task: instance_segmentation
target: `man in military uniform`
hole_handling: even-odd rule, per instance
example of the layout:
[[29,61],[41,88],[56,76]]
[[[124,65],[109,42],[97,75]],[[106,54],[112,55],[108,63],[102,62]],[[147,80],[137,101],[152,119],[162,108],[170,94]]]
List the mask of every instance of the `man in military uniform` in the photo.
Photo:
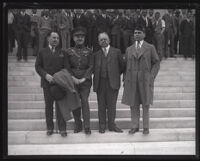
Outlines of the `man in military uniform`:
[[82,27],[76,27],[72,32],[73,39],[75,43],[75,47],[67,49],[66,57],[65,61],[68,61],[65,63],[69,63],[69,71],[72,75],[73,80],[76,85],[77,90],[80,95],[82,107],[74,111],[73,112],[74,117],[75,121],[75,126],[74,133],[78,133],[78,132],[82,131],[81,108],[82,110],[82,114],[84,123],[85,133],[87,134],[91,134],[90,125],[90,114],[88,98],[89,96],[90,90],[92,83],[92,79],[93,61],[92,50],[84,46],[86,31],[86,29]]

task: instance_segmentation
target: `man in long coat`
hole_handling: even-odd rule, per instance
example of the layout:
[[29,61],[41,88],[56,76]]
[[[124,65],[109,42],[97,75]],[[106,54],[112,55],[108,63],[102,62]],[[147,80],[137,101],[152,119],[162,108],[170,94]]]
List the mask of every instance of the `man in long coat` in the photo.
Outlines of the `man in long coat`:
[[143,122],[144,134],[149,134],[149,108],[153,101],[153,96],[154,80],[159,70],[160,66],[160,62],[154,46],[144,41],[145,33],[145,27],[141,26],[136,26],[134,33],[135,43],[127,48],[125,57],[126,63],[126,71],[124,83],[124,90],[123,92],[122,103],[130,106],[131,111],[132,129],[128,133],[133,134],[139,130],[140,110],[140,104],[142,104],[143,110]]

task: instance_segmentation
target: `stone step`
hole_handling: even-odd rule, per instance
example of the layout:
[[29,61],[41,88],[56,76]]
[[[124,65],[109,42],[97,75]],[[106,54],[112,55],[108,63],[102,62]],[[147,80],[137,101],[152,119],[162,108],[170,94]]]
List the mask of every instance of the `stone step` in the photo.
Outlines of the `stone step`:
[[[186,117],[176,118],[172,117],[174,118],[151,118],[150,123],[150,127],[151,129],[168,128],[195,128],[195,118],[193,117]],[[24,119],[16,119],[14,120],[8,120],[8,131],[25,131],[29,130],[34,131],[42,131],[46,129],[46,126],[45,119],[28,119],[30,120]],[[128,129],[132,127],[131,119],[129,118],[116,118],[115,121],[118,127],[122,129]],[[92,130],[97,130],[99,126],[98,119],[90,119],[90,125]],[[67,122],[67,129],[72,130],[74,129],[74,121],[73,119]],[[140,125],[141,129],[143,127],[142,122],[142,120],[140,120]],[[56,127],[55,125],[53,126]],[[55,123],[55,119],[54,122]]]
[[[164,81],[160,82],[162,81],[156,82],[155,80],[154,86],[157,87],[187,87],[185,86],[189,87],[188,86],[190,87],[195,86],[195,81],[174,81],[172,82],[168,81]],[[33,87],[40,87],[40,82],[38,81],[34,82],[30,81],[32,82],[28,81],[8,81],[8,86],[11,87],[30,87],[28,88]]]
[[148,142],[160,142],[167,141],[165,142],[178,141],[194,141],[195,139],[195,129],[193,128],[186,128],[168,129],[164,129],[160,128],[162,129],[150,129],[150,132],[148,136],[142,134],[143,129],[133,135],[128,134],[128,129],[124,130],[123,133],[118,133],[107,131],[103,134],[99,134],[98,130],[93,130],[91,135],[87,136],[84,132],[79,132],[81,133],[74,134],[72,130],[67,130],[68,134],[66,138],[61,137],[59,134],[53,134],[52,136],[48,136],[46,135],[46,131],[9,131],[8,134],[8,145],[25,144],[50,144],[61,144],[59,145],[66,144],[83,144],[88,143],[86,144],[97,143],[127,143]]
[[[176,75],[185,76],[195,76],[195,68],[194,70],[188,71],[178,71],[180,70],[176,71],[164,71],[160,70],[158,74],[158,76],[178,76]],[[38,75],[34,69],[30,69],[32,70],[21,70],[21,71],[19,70],[15,71],[17,70],[13,71],[8,71],[8,76],[18,76],[16,75],[25,76],[27,75],[28,76]]]
[[[154,100],[194,100],[195,98],[195,93],[154,93]],[[8,94],[8,101],[39,101],[44,100],[44,98],[43,94]],[[95,95],[90,95],[89,98],[89,100],[97,100],[97,96]],[[121,100],[122,96],[122,94],[120,94],[119,93],[118,100]]]
[[[153,105],[152,107],[155,108],[195,108],[195,100],[154,100]],[[8,109],[43,109],[45,108],[44,101],[9,101],[8,104]],[[96,108],[98,107],[96,99],[95,101],[89,101],[89,104],[91,109]],[[129,108],[129,106],[121,104],[121,102],[119,99],[117,102],[117,108]]]
[[[29,94],[43,94],[43,89],[40,87],[31,88],[29,87],[8,87],[8,94],[26,94],[24,93]],[[174,93],[190,93],[195,92],[195,87],[189,87],[185,86],[187,87],[154,87],[154,91],[155,93],[157,92]],[[94,93],[92,88],[91,91],[90,95],[93,94],[97,95],[96,94],[95,91]],[[122,93],[123,92],[123,88],[121,87],[119,91],[119,93]]]
[[[177,71],[184,71],[186,72],[195,71],[195,65],[185,65],[184,67],[176,66],[178,67],[173,66],[171,67],[164,65],[160,67],[160,71],[165,71],[167,72],[174,71],[172,72]],[[8,66],[8,71],[18,71],[16,72],[21,71],[35,71],[35,64],[33,63],[30,65],[29,66],[25,64],[24,66],[23,66],[12,64],[9,63]]]
[[[172,76],[162,76],[158,75],[155,80],[156,82],[163,81],[195,81],[195,75],[194,77],[188,76],[178,76],[180,75]],[[16,76],[10,75],[8,77],[8,81],[12,82],[13,85],[13,81],[27,81],[31,82],[29,81],[35,82],[35,81],[39,82],[41,78],[40,79],[39,75],[33,75],[35,76],[31,75],[27,76],[14,75]]]
[[[116,155],[120,155],[122,159],[126,157],[121,155],[196,155],[195,150],[195,141],[178,141],[170,142],[166,141],[168,142],[150,142],[116,143],[99,143],[87,144],[89,143],[81,144],[44,144],[36,145],[32,144],[26,145],[8,145],[8,155],[14,155],[16,156],[21,155],[28,156],[33,155],[31,156],[38,155],[73,155],[73,159],[77,159],[81,157],[78,155],[82,155],[81,158],[88,158],[88,156],[84,157],[83,155],[113,155],[112,158],[120,159],[119,158],[119,156],[113,156]],[[163,156],[159,157],[163,159]],[[127,158],[130,158],[130,156],[127,157]]]
[[[174,117],[195,117],[195,109],[193,108],[163,108],[151,108],[150,111],[150,117],[153,118]],[[8,119],[44,119],[45,117],[45,109],[16,109],[18,110],[13,109],[12,110],[8,110]],[[123,109],[117,108],[116,113],[116,118],[129,118],[131,117],[130,110],[129,108],[125,108]],[[90,118],[98,118],[98,109],[91,109],[90,112]],[[140,114],[142,118],[142,107]],[[54,118],[55,116],[55,111],[54,113]]]

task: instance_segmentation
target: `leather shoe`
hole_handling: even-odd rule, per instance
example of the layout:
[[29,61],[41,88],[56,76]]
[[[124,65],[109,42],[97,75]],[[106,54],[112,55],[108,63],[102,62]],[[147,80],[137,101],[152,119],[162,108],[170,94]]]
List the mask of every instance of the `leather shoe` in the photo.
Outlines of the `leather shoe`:
[[119,128],[115,126],[114,128],[109,129],[109,131],[114,131],[115,132],[122,133],[123,131]]
[[60,132],[60,133],[62,137],[66,137],[67,136],[67,132],[64,131]]
[[149,134],[149,129],[148,128],[144,128],[143,130],[143,134]]
[[105,133],[105,129],[99,129],[99,133]]
[[46,134],[48,135],[46,136],[49,136],[53,134],[53,130],[48,130]]
[[85,128],[85,134],[87,134],[87,135],[91,134],[91,132],[90,128]]
[[129,130],[129,134],[133,134],[139,131],[139,128],[133,128]]
[[74,133],[78,133],[82,131],[82,128],[75,128],[74,131]]

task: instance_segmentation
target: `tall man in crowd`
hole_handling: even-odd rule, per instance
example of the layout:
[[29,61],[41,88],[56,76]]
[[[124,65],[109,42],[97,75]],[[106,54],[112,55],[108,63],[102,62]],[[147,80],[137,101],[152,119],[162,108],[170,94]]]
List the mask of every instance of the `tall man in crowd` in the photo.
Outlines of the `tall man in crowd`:
[[160,63],[159,58],[153,45],[150,44],[144,41],[145,35],[145,27],[141,26],[136,26],[134,33],[135,43],[127,48],[125,58],[126,66],[126,70],[124,84],[124,90],[122,99],[122,103],[130,106],[131,112],[132,127],[129,133],[132,134],[139,131],[140,119],[140,104],[142,104],[143,112],[143,134],[149,134],[149,110],[150,106],[153,102],[153,96],[154,80],[158,72],[160,67]]
[[[40,51],[36,59],[35,66],[36,72],[40,75],[41,79],[41,86],[43,89],[45,104],[45,112],[46,118],[47,134],[48,136],[53,134],[54,127],[53,118],[53,104],[55,100],[51,94],[51,85],[56,82],[54,82],[53,75],[54,74],[64,68],[64,53],[56,47],[59,45],[59,37],[58,33],[54,32],[49,32],[47,36],[48,36],[48,46]],[[56,108],[56,115],[58,122],[58,127],[60,132],[63,137],[67,136],[66,129],[66,123],[57,105]]]
[[155,15],[155,21],[153,25],[154,29],[154,30],[155,46],[160,59],[160,61],[161,61],[163,57],[164,47],[164,36],[163,34],[165,30],[165,24],[164,20],[160,19],[160,12],[156,12]]
[[29,36],[31,29],[31,24],[30,17],[27,13],[26,15],[25,9],[21,9],[19,13],[17,14],[16,15],[14,23],[15,23],[15,30],[16,38],[18,46],[17,53],[17,59],[19,62],[22,58],[22,56],[24,60],[27,61],[27,49],[29,40]]
[[106,113],[108,117],[108,127],[109,131],[120,132],[124,132],[116,126],[115,122],[116,110],[116,106],[119,88],[120,88],[120,76],[123,70],[123,61],[122,57],[121,52],[120,50],[111,46],[110,45],[110,41],[109,37],[107,33],[104,32],[99,34],[98,38],[101,49],[94,54],[94,69],[93,86],[94,90],[97,94],[98,107],[99,127],[99,132],[101,133],[105,133],[106,125]]
[[67,50],[67,54],[69,66],[68,70],[71,74],[74,81],[76,85],[76,88],[80,96],[81,100],[81,108],[78,109],[74,110],[73,113],[75,121],[75,128],[74,133],[79,133],[77,132],[83,131],[82,130],[81,109],[82,109],[82,113],[84,124],[85,133],[87,134],[91,134],[90,125],[90,114],[89,103],[88,98],[90,93],[90,89],[92,84],[93,61],[93,57],[92,50],[86,47],[85,47],[84,43],[85,41],[86,29],[82,27],[76,27],[72,32],[73,39],[75,43],[75,47],[70,48]]
[[[170,57],[174,57],[174,38],[176,34],[177,31],[175,23],[175,18],[173,14],[173,10],[172,9],[168,9],[168,13],[164,14],[164,16],[162,18],[165,22],[164,40],[164,57],[166,58],[170,56]],[[169,49],[168,51],[168,47],[169,45]]]

